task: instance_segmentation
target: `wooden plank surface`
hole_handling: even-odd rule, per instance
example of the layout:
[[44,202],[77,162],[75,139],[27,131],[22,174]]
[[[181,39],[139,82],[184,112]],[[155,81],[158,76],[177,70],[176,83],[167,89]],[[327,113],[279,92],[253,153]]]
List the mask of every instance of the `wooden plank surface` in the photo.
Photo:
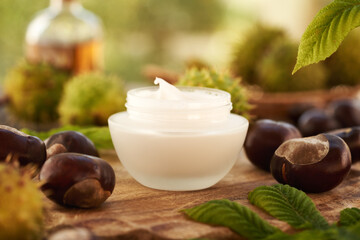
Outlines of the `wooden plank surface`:
[[[241,156],[229,174],[222,180],[211,188],[199,191],[177,192],[154,190],[143,186],[136,182],[124,169],[114,152],[107,152],[102,154],[103,158],[110,162],[116,173],[117,181],[113,194],[100,208],[88,210],[62,207],[47,200],[47,208],[46,227],[48,232],[64,226],[78,226],[87,228],[102,239],[187,239],[203,237],[218,239],[242,239],[226,228],[206,225],[189,220],[179,211],[205,202],[214,199],[228,199],[236,201],[249,207],[273,224],[285,231],[291,231],[288,225],[274,219],[255,207],[249,204],[247,197],[248,192],[261,185],[269,185],[277,183],[270,174],[252,166],[245,157]],[[344,182],[336,188],[326,193],[309,195],[314,201],[320,211],[330,222],[338,221],[340,210],[347,207],[360,207],[360,163],[353,165],[351,172]]]

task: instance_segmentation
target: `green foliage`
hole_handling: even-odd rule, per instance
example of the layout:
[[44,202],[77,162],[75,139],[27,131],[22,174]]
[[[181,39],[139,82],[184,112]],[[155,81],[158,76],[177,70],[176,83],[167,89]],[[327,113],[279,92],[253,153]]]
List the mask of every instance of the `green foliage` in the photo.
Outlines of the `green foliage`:
[[135,26],[146,31],[151,31],[153,35],[161,34],[161,37],[166,37],[164,33],[191,31],[197,32],[202,31],[204,32],[213,30],[219,25],[224,14],[224,8],[221,2],[217,0],[196,0],[185,3],[181,0],[166,1],[158,0],[147,0],[146,4],[142,1],[138,1],[138,5],[136,10],[143,14],[137,14],[138,21],[137,21]]
[[16,64],[19,58],[23,57],[24,50],[23,46],[25,37],[26,28],[28,24],[37,11],[44,8],[49,4],[49,0],[26,1],[20,0],[0,0],[0,51],[1,55],[0,62],[0,80],[2,80],[8,70],[15,64]]
[[274,43],[280,42],[287,38],[287,37],[284,31],[280,29],[264,26],[266,25],[257,24],[246,34],[245,38],[240,41],[234,45],[233,50],[233,54],[231,63],[231,67],[232,71],[235,75],[243,77],[244,81],[245,81],[251,84],[259,84],[260,79],[257,74],[257,66],[259,62],[273,47]]
[[319,12],[307,28],[303,35],[299,46],[297,62],[294,68],[293,73],[303,67],[320,61],[325,59],[331,55],[337,50],[341,43],[350,31],[360,25],[360,0],[334,0],[334,1],[321,10]]
[[56,128],[46,132],[39,132],[28,129],[21,129],[21,131],[29,135],[36,136],[43,140],[47,139],[48,138],[52,135],[59,132],[66,131],[76,131],[82,133],[92,141],[97,149],[112,149],[114,148],[112,142],[110,132],[108,127],[101,127],[89,126],[87,127],[81,126],[65,125],[65,126],[58,128]]
[[10,99],[10,108],[18,117],[28,121],[41,122],[47,122],[56,121],[58,118],[57,109],[63,90],[64,83],[70,78],[68,73],[54,68],[45,64],[31,64],[23,60],[11,69],[6,78],[4,84],[4,89],[5,93]]
[[360,222],[360,209],[356,208],[346,208],[340,212],[340,219],[339,224],[342,226],[348,226],[356,224],[356,223]]
[[360,239],[360,222],[358,221],[357,220],[356,224],[353,224],[347,227],[340,227],[341,230],[344,230],[341,233],[342,236],[348,236],[348,239]]
[[248,101],[247,94],[245,88],[243,87],[239,78],[232,78],[229,74],[225,73],[219,73],[214,70],[210,70],[205,68],[200,69],[196,68],[189,68],[186,72],[179,80],[177,85],[182,86],[194,86],[203,87],[214,88],[229,92],[231,95],[231,99],[233,106],[232,112],[243,115],[248,118],[248,112],[250,108]]
[[184,211],[189,217],[197,221],[205,223],[212,224],[220,225],[228,227],[237,233],[246,238],[253,239],[266,239],[267,237],[280,232],[280,230],[270,225],[269,223],[262,219],[255,213],[246,207],[234,202],[227,200],[214,200],[206,203]]
[[303,231],[299,233],[291,235],[273,236],[265,240],[314,240],[353,240],[357,239],[356,240],[360,239],[360,224],[357,225],[357,226],[345,228],[341,227],[332,227],[326,230],[314,229]]
[[255,189],[249,193],[248,198],[251,203],[267,212],[274,217],[289,224],[296,229],[325,229],[329,228],[329,224],[327,222],[317,209],[311,199],[303,192],[287,185],[278,184],[271,186],[262,186]]
[[43,209],[42,194],[37,187],[35,183],[32,182],[30,176],[26,173],[19,173],[19,171],[13,167],[4,163],[0,163],[0,233],[0,239],[17,240],[38,240],[42,239],[44,228],[44,222]]
[[106,76],[99,73],[90,73],[74,77],[65,85],[64,92],[59,105],[60,120],[64,125],[68,124],[88,126],[89,125],[107,125],[107,120],[110,115],[125,110],[125,105],[126,95],[123,82],[118,78],[114,76]]
[[287,185],[278,184],[271,186],[262,186],[255,189],[249,193],[249,201],[278,219],[286,222],[298,229],[308,229],[297,233],[289,235],[272,226],[248,208],[235,202],[227,200],[214,200],[189,209],[182,210],[192,219],[204,223],[219,225],[228,227],[240,235],[250,240],[260,239],[269,240],[306,240],[310,239],[323,240],[351,240],[360,239],[360,209],[353,208],[342,210],[340,222],[345,223],[341,226],[329,225],[321,215],[309,197],[303,192]]

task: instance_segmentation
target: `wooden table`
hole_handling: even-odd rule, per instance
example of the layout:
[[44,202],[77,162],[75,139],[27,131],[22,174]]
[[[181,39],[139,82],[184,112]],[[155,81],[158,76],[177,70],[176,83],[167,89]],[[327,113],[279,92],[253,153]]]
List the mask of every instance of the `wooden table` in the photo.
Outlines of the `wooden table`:
[[[110,162],[115,170],[117,178],[115,189],[112,195],[100,208],[88,210],[62,207],[46,200],[47,210],[46,227],[48,231],[70,225],[88,228],[101,239],[187,239],[203,237],[218,239],[242,239],[227,228],[207,225],[195,222],[188,219],[179,211],[205,202],[214,199],[228,199],[233,200],[249,207],[273,224],[285,231],[291,231],[290,227],[285,223],[276,220],[250,204],[247,199],[248,192],[261,185],[269,185],[277,183],[270,174],[252,166],[244,156],[241,157],[227,176],[217,184],[207,190],[184,192],[177,192],[163,191],[150,189],[139,184],[127,173],[113,151],[103,153],[102,157]],[[353,165],[350,174],[341,185],[329,192],[309,195],[314,201],[318,208],[328,221],[334,222],[338,220],[340,210],[347,207],[360,207],[360,163]]]

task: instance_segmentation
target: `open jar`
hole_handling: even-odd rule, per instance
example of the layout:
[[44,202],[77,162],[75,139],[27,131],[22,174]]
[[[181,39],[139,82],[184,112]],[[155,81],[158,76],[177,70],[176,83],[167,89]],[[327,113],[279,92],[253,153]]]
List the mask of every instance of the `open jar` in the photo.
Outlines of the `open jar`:
[[118,157],[130,175],[140,183],[150,188],[179,191],[204,189],[213,185],[223,178],[230,170],[239,156],[244,142],[248,127],[248,122],[244,117],[230,113],[232,107],[230,94],[221,90],[196,87],[185,87],[177,88],[158,78],[154,82],[161,85],[157,87],[147,87],[130,90],[127,95],[127,112],[117,113],[109,117],[109,126],[111,135]]

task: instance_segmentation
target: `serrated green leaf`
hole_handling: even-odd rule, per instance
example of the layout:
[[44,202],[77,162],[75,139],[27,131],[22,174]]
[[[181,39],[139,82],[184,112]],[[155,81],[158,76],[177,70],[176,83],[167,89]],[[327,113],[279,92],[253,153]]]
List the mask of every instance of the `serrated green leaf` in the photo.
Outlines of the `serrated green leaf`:
[[47,138],[56,133],[63,131],[77,131],[83,134],[93,141],[97,149],[112,149],[114,148],[112,142],[110,132],[108,127],[97,127],[93,126],[87,127],[68,125],[62,127],[49,130],[50,131],[40,132],[35,131],[28,129],[21,129],[21,131],[29,135],[36,136],[43,140],[47,139]]
[[293,74],[302,67],[318,62],[325,59],[333,54],[337,50],[341,43],[351,30],[359,26],[360,26],[360,0],[334,0],[334,1],[321,10],[320,10],[311,23],[310,23],[302,37],[299,47],[297,61],[293,71]]
[[345,208],[347,209],[343,209],[340,213],[340,219],[339,224],[342,226],[348,226],[353,225],[360,222],[360,209],[356,208]]
[[286,235],[277,228],[271,225],[266,221],[261,218],[255,213],[248,208],[237,203],[227,200],[213,200],[198,206],[188,209],[183,210],[188,216],[194,220],[205,223],[219,225],[228,227],[235,232],[248,239],[253,240],[261,240],[266,238],[274,234],[278,236]]
[[315,229],[307,230],[301,232],[294,235],[292,235],[292,239],[290,240],[308,240],[312,239],[317,240],[353,240],[358,239],[358,238],[357,234],[352,231],[351,229],[332,227],[326,230]]
[[321,229],[313,229],[305,230],[301,232],[291,235],[280,235],[282,236],[272,235],[264,240],[359,240],[360,238],[360,224],[350,226],[346,227],[339,227],[333,226],[325,230]]
[[[359,240],[360,238],[360,222],[358,222],[349,226],[343,227],[338,228],[341,229],[346,229],[344,230],[348,233],[346,235],[350,236],[349,237],[349,239],[355,240]],[[344,235],[346,234],[341,233],[340,234]]]
[[338,231],[336,228],[332,228],[324,231],[325,230],[316,229],[306,230],[296,234],[279,236],[273,235],[265,239],[266,240],[340,240],[338,237]]
[[297,229],[325,229],[329,228],[329,224],[317,209],[312,201],[304,192],[287,185],[277,184],[272,186],[262,186],[255,189],[249,193],[248,198],[251,203],[266,211],[268,213],[279,220],[287,222],[288,224]]

